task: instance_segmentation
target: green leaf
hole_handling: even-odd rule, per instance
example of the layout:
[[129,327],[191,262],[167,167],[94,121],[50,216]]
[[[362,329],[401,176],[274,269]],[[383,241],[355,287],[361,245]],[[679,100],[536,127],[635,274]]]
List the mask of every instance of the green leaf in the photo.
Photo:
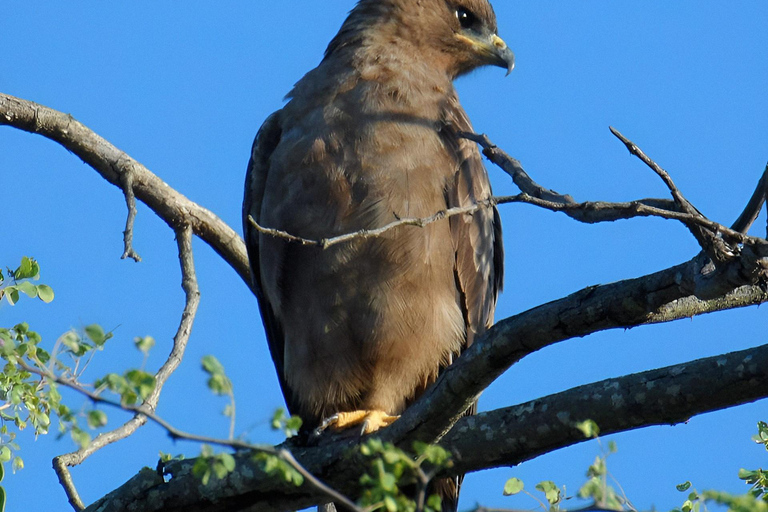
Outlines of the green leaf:
[[83,342],[83,340],[72,329],[61,336],[60,340],[72,355],[79,358],[88,352],[93,348],[88,344]]
[[24,468],[24,463],[22,458],[18,456],[14,456],[12,464],[12,468],[14,472],[19,471]]
[[4,512],[5,511],[6,497],[5,491],[0,485],[0,512]]
[[397,512],[398,509],[396,500],[390,495],[386,495],[384,498],[384,503],[385,507],[388,512]]
[[600,430],[596,422],[590,419],[583,421],[575,424],[575,427],[583,433],[585,437],[590,438],[594,438],[598,437]]
[[560,499],[560,491],[557,487],[555,483],[551,481],[543,481],[536,485],[536,489],[540,491],[544,492],[546,498],[548,502],[552,505],[559,503]]
[[690,481],[685,482],[677,485],[676,488],[678,491],[683,492],[687,491],[692,485]]
[[503,495],[507,496],[512,495],[518,494],[520,492],[524,489],[524,485],[523,481],[517,478],[511,478],[505,483],[503,491]]
[[195,477],[200,479],[203,486],[207,485],[211,475],[211,469],[208,460],[203,456],[202,456],[196,460],[194,466],[193,464],[192,472]]
[[275,411],[271,420],[271,426],[272,430],[281,430],[284,421],[286,416],[286,411],[282,407],[278,407]]
[[10,461],[12,457],[11,451],[7,446],[4,446],[0,447],[0,463],[4,463]]
[[54,298],[54,292],[52,288],[47,285],[42,284],[36,286],[38,296],[43,302],[48,303],[52,302]]
[[208,373],[212,375],[223,374],[225,373],[223,366],[214,355],[207,355],[202,358],[202,366],[204,370]]
[[37,298],[37,287],[29,281],[23,281],[16,284],[15,288],[22,292],[31,298]]
[[18,280],[36,277],[39,273],[39,266],[35,260],[24,256],[21,261],[20,266],[13,272],[14,279]]
[[225,374],[224,366],[219,362],[215,356],[211,355],[205,355],[202,360],[202,366],[205,372],[210,376],[207,382],[209,389],[214,393],[218,395],[227,395],[232,393],[232,383]]
[[227,471],[230,472],[234,471],[236,463],[234,458],[231,454],[227,453],[223,453],[219,456],[221,462]]
[[92,410],[88,412],[87,420],[88,426],[93,429],[105,426],[107,423],[107,414],[100,410]]
[[84,431],[81,428],[73,427],[70,432],[71,437],[81,448],[85,448],[89,445],[91,441],[91,437],[89,433]]
[[4,289],[5,292],[4,297],[6,298],[10,305],[14,305],[18,302],[19,298],[19,293],[15,286],[9,286]]
[[4,467],[1,463],[0,465],[0,482],[2,482],[4,478]]
[[131,370],[125,373],[125,377],[137,392],[139,397],[144,400],[151,394],[155,387],[156,383],[154,376],[146,372],[139,370]]
[[759,475],[759,471],[752,471],[741,468],[738,472],[738,478],[744,480],[748,483],[754,483]]
[[113,337],[113,333],[105,333],[103,329],[100,325],[96,324],[92,324],[85,327],[84,330],[87,337],[93,342],[95,346],[102,347],[106,341]]
[[434,511],[441,511],[442,509],[441,497],[437,494],[433,494],[429,496],[427,502],[427,506]]
[[143,337],[134,337],[134,343],[136,348],[146,355],[148,354],[151,349],[155,346],[155,339],[151,336],[147,336]]

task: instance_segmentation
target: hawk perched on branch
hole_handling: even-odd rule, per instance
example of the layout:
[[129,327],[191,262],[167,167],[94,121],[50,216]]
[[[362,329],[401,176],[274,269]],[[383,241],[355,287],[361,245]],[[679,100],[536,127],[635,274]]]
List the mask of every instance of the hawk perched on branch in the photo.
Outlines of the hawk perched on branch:
[[[336,428],[362,423],[366,433],[393,422],[474,339],[492,324],[497,295],[501,288],[503,255],[499,217],[495,208],[485,208],[420,227],[402,225],[373,238],[360,238],[328,248],[308,246],[259,232],[250,221],[308,239],[318,240],[383,226],[402,218],[423,218],[452,207],[469,205],[492,196],[489,181],[476,145],[457,134],[472,129],[451,82],[457,77],[485,64],[512,70],[515,57],[497,33],[495,14],[487,0],[360,0],[328,47],[320,65],[305,75],[288,95],[290,102],[267,119],[256,137],[246,179],[244,205],[244,230],[252,271],[271,352],[289,410],[302,417],[307,428],[315,428],[329,418]],[[446,508],[455,508],[456,488],[442,491]]]

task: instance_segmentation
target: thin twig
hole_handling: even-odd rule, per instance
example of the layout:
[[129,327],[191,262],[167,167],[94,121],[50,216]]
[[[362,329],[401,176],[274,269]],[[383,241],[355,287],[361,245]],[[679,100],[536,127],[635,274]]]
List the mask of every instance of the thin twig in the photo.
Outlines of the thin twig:
[[[192,234],[190,227],[176,229],[176,235],[182,278],[182,287],[185,293],[185,305],[181,320],[174,339],[173,347],[166,361],[155,375],[156,386],[145,401],[141,409],[132,409],[138,414],[121,426],[98,436],[87,446],[75,451],[55,457],[53,461],[54,468],[72,506],[78,511],[83,510],[85,507],[78,495],[68,468],[80,464],[91,455],[107,445],[125,438],[131,435],[146,422],[146,410],[155,411],[161,391],[167,380],[181,362],[192,327],[199,303],[200,295],[197,283],[191,242]],[[98,391],[88,392],[90,397],[99,396]],[[54,374],[49,367],[47,378]],[[87,391],[83,388],[80,392]]]
[[133,186],[133,172],[129,170],[121,174],[123,190],[128,211],[125,229],[123,233],[124,243],[124,251],[121,257],[123,259],[130,258],[137,262],[141,262],[141,257],[133,250],[133,229],[137,212],[136,201]]
[[[669,174],[647,155],[635,144],[611,126],[610,131],[623,143],[631,154],[637,157],[657,174],[662,180],[669,190],[679,208],[685,213],[695,216],[704,217],[683,195],[677,187]],[[690,223],[685,223],[701,247],[714,263],[722,264],[734,257],[738,249],[730,246],[716,236],[719,231],[711,231]]]
[[660,177],[671,193],[676,202],[685,212],[690,213],[698,212],[688,200],[683,196],[681,192],[675,184],[668,172],[662,168],[652,159],[645,154],[642,149],[626,137],[613,127],[609,127],[610,131],[625,145],[630,153],[637,157],[656,173]]
[[250,224],[260,233],[308,246],[316,246],[326,249],[338,244],[360,239],[377,237],[392,229],[404,226],[424,227],[437,221],[461,214],[471,214],[482,208],[489,208],[495,204],[493,197],[485,200],[481,200],[474,204],[462,207],[455,207],[440,211],[430,216],[422,218],[402,218],[375,229],[366,229],[317,240],[308,239],[284,231],[260,226],[252,216],[247,217]]
[[362,512],[364,511],[348,498],[322,482],[304,468],[293,456],[287,449],[280,449],[277,454],[291,465],[316,489],[332,499],[336,503],[340,504],[349,509],[356,512]]
[[458,131],[457,135],[472,141],[480,145],[483,149],[483,153],[489,160],[507,173],[522,192],[534,197],[554,202],[568,204],[577,202],[569,195],[563,195],[542,186],[537,183],[527,174],[518,160],[512,157],[492,143],[488,137],[484,134],[477,134],[468,132]]
[[765,169],[752,196],[739,217],[730,228],[743,233],[747,232],[759,215],[768,195],[768,165],[767,163]]
[[136,198],[144,203],[174,229],[185,224],[190,225],[196,235],[208,244],[234,269],[248,287],[252,287],[245,243],[237,232],[210,211],[193,202],[171,187],[137,161],[69,115],[30,101],[0,93],[0,125],[8,125],[35,134],[43,136],[58,143],[79,157],[110,183],[123,190],[122,174],[131,173],[133,184],[132,189]]
[[581,203],[546,200],[524,193],[519,195],[494,197],[471,205],[443,210],[431,216],[422,218],[403,218],[376,229],[366,229],[318,240],[307,239],[287,232],[259,225],[252,217],[248,217],[249,222],[260,233],[303,245],[327,248],[342,243],[378,236],[390,230],[403,226],[414,226],[421,227],[456,215],[471,214],[478,210],[500,204],[521,203],[534,205],[551,211],[564,213],[582,222],[589,223],[612,222],[616,220],[650,216],[679,221],[684,224],[697,226],[718,233],[737,243],[752,245],[758,248],[760,253],[768,256],[768,244],[764,239],[751,237],[710,220],[699,214],[690,214],[664,208],[669,203],[662,200],[646,199],[623,203],[597,202],[585,202]]

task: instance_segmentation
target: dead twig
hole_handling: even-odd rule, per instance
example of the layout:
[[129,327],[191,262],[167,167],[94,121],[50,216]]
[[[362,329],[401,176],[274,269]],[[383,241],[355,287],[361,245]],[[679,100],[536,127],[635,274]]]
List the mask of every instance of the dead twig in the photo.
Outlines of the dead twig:
[[124,251],[120,259],[132,258],[135,262],[140,262],[141,258],[133,248],[133,229],[137,212],[135,195],[133,189],[133,173],[129,170],[121,175],[122,179],[122,185],[128,211],[125,229],[123,233],[124,237]]
[[[659,176],[669,190],[678,208],[683,212],[695,217],[705,218],[683,195],[667,172],[652,159],[648,156],[634,143],[614,128],[610,126],[610,131],[624,144],[630,153],[638,158]],[[717,235],[723,232],[702,229],[702,226],[692,223],[684,222],[696,239],[702,249],[712,260],[716,265],[727,262],[737,254],[738,248],[728,244]]]
[[[120,427],[98,435],[87,447],[53,458],[53,465],[60,483],[64,489],[70,503],[77,512],[86,508],[79,496],[68,468],[80,464],[92,454],[110,444],[128,437],[146,423],[148,415],[155,410],[163,387],[170,376],[180,364],[189,338],[199,302],[200,294],[197,283],[191,242],[192,236],[191,229],[187,227],[177,229],[177,244],[182,276],[182,287],[185,293],[185,305],[181,320],[175,336],[172,349],[166,361],[155,375],[156,385],[141,407],[126,409],[137,414]],[[63,379],[57,381],[84,394],[94,401],[102,401],[111,405],[116,405],[81,387],[74,381]],[[50,369],[47,373],[37,371],[25,365],[26,370],[50,379],[54,376]]]
[[765,169],[761,177],[753,194],[741,214],[730,228],[741,233],[746,233],[755,221],[759,215],[763,205],[768,197],[768,165],[767,163]]

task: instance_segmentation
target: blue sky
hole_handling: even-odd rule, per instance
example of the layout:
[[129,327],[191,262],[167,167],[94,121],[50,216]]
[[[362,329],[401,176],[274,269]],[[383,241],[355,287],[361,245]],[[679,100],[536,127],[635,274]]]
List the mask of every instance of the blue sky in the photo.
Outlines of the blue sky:
[[[507,79],[500,69],[484,69],[458,81],[457,88],[475,127],[518,159],[539,183],[582,200],[622,200],[665,195],[664,186],[607,131],[613,124],[667,169],[690,200],[710,218],[728,224],[740,213],[768,159],[768,31],[768,3],[750,0],[731,5],[713,1],[643,2],[513,2],[496,1],[501,35],[517,54],[517,67]],[[143,163],[171,185],[239,230],[242,183],[252,139],[264,118],[279,107],[292,84],[320,61],[323,50],[353,4],[352,0],[264,2],[75,2],[40,4],[11,0],[4,3],[0,90],[67,112]],[[154,371],[166,356],[183,304],[173,233],[144,206],[139,209],[134,241],[143,263],[120,261],[125,210],[121,194],[66,150],[42,138],[6,128],[0,129],[0,176],[3,204],[0,226],[0,266],[15,266],[23,254],[37,258],[57,296],[51,305],[26,300],[14,308],[0,304],[0,326],[27,320],[49,346],[67,329],[98,322],[116,335],[91,367],[91,378],[143,362],[131,343],[134,336],[153,335],[158,341],[147,366]],[[689,259],[698,249],[686,229],[671,221],[641,219],[590,227],[526,205],[502,206],[506,254],[506,284],[496,317],[505,317],[588,286],[646,274]],[[184,363],[165,388],[158,413],[180,428],[222,438],[228,433],[223,400],[209,395],[199,361],[205,353],[218,356],[234,382],[238,414],[237,430],[256,442],[277,442],[266,421],[282,402],[254,299],[235,273],[199,240],[195,244],[202,303]],[[765,310],[750,308],[665,325],[602,333],[542,350],[516,365],[486,391],[479,406],[486,410],[514,404],[581,384],[765,343]],[[688,479],[697,487],[744,491],[736,471],[766,465],[766,454],[749,440],[758,420],[768,420],[766,401],[698,417],[683,425],[645,429],[611,437],[620,447],[608,465],[637,507],[670,509],[684,500],[673,486]],[[461,506],[535,508],[533,499],[501,497],[504,480],[517,475],[531,487],[541,479],[553,479],[574,494],[599,448],[593,441],[550,454],[525,464],[468,476]],[[128,440],[102,450],[72,472],[82,496],[89,503],[128,479],[144,465],[155,466],[158,451],[196,454],[198,445],[172,442],[158,427],[148,425]],[[9,511],[65,510],[69,507],[49,463],[54,455],[74,449],[71,441],[21,435],[25,470],[5,478]],[[503,172],[489,169],[497,195],[516,192]],[[107,409],[112,425],[128,417]]]

